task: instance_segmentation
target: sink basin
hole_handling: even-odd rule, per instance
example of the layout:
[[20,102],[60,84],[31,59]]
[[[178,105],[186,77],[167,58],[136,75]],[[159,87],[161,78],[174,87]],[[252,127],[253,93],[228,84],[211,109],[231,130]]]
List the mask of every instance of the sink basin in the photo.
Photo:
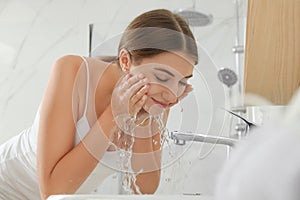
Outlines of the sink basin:
[[176,200],[212,200],[214,199],[210,196],[194,195],[52,195],[46,200],[171,200],[169,199]]

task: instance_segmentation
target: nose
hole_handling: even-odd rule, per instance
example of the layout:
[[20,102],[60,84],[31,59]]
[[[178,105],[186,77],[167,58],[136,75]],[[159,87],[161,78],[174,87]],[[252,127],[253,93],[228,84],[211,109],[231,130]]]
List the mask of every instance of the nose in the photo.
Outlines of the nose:
[[170,104],[175,103],[177,102],[177,98],[176,93],[175,95],[172,91],[168,90],[164,90],[166,91],[163,91],[162,96],[164,100]]

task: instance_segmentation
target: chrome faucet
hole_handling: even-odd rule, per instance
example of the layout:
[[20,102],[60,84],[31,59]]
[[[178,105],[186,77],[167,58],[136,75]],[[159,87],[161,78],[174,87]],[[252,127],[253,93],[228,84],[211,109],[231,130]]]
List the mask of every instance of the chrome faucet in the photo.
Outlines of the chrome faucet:
[[229,137],[215,136],[208,135],[196,133],[186,132],[187,133],[177,131],[173,131],[169,133],[169,137],[174,140],[175,144],[180,145],[185,145],[186,143],[186,141],[194,141],[208,143],[215,144],[219,144],[226,145],[230,147],[234,147],[234,146],[238,141],[238,139]]
[[170,138],[178,145],[185,145],[187,140],[188,141],[193,141],[206,143],[217,144],[227,145],[229,147],[234,147],[237,142],[242,139],[244,139],[251,129],[258,126],[258,125],[254,123],[249,121],[241,116],[232,111],[226,110],[228,112],[233,115],[237,117],[246,124],[237,124],[240,125],[244,125],[242,126],[237,126],[235,130],[239,133],[243,133],[242,137],[241,138],[241,134],[236,134],[232,136],[229,137],[217,136],[210,135],[197,133],[187,132],[172,131],[168,133],[169,137]]

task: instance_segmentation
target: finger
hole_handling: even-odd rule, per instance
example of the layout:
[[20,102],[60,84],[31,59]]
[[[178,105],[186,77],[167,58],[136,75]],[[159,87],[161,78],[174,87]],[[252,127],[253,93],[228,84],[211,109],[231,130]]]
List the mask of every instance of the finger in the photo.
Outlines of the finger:
[[145,79],[145,75],[140,73],[141,74],[137,74],[130,77],[127,81],[128,82],[130,86],[138,82],[138,81],[143,79],[144,77]]
[[132,96],[131,100],[133,104],[133,105],[137,103],[143,96],[144,95],[148,92],[149,86],[150,85],[144,85],[136,94]]
[[189,92],[193,91],[193,88],[191,87],[187,89],[187,92]]
[[[191,92],[189,91],[184,92],[178,99],[181,100],[187,96],[189,96],[187,95]],[[193,90],[192,88],[191,91]]]
[[180,97],[185,94],[187,94],[191,92],[193,90],[192,85],[188,84],[182,94],[181,96],[180,94]]
[[136,102],[135,106],[134,104],[134,109],[133,109],[135,114],[136,113],[137,113],[141,110],[145,103],[148,97],[146,96],[148,95],[143,95],[141,99],[140,97],[140,100]]
[[122,92],[124,92],[133,85],[135,84],[144,78],[146,77],[142,74],[138,74],[136,75],[130,75],[127,79],[125,78],[124,82],[121,83],[121,88]]
[[183,93],[178,99],[178,100],[182,100],[184,98],[189,94],[187,93]]
[[117,87],[122,91],[127,88],[129,87],[128,79],[132,76],[129,74],[126,75],[120,79],[118,83],[116,84],[116,88]]
[[125,83],[127,80],[128,82],[128,80],[131,76],[131,74],[127,74],[123,77],[122,78],[120,82],[121,83]]
[[188,88],[190,89],[186,89],[183,93],[183,94],[187,94],[191,92],[192,90],[193,92],[193,88]]
[[187,83],[186,87],[192,87],[192,85]]
[[193,89],[191,84],[187,84],[186,89],[185,87],[185,91],[192,91]]
[[145,84],[149,83],[148,79],[146,78],[143,79],[138,81],[132,85],[131,86],[131,87],[127,89],[126,94],[126,95],[130,97],[130,98],[134,96],[132,95],[135,95]]

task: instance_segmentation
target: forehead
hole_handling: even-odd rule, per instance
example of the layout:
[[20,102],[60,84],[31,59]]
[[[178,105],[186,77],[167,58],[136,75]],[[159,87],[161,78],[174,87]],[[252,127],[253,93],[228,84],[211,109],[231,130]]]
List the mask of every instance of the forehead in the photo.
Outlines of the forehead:
[[157,68],[161,68],[166,69],[172,72],[179,74],[184,77],[189,76],[193,73],[193,70],[194,66],[191,60],[185,56],[181,54],[174,52],[166,52],[159,54],[149,58],[144,58],[141,63],[141,65],[145,65],[152,66],[154,67],[150,67],[154,70],[157,70]]

